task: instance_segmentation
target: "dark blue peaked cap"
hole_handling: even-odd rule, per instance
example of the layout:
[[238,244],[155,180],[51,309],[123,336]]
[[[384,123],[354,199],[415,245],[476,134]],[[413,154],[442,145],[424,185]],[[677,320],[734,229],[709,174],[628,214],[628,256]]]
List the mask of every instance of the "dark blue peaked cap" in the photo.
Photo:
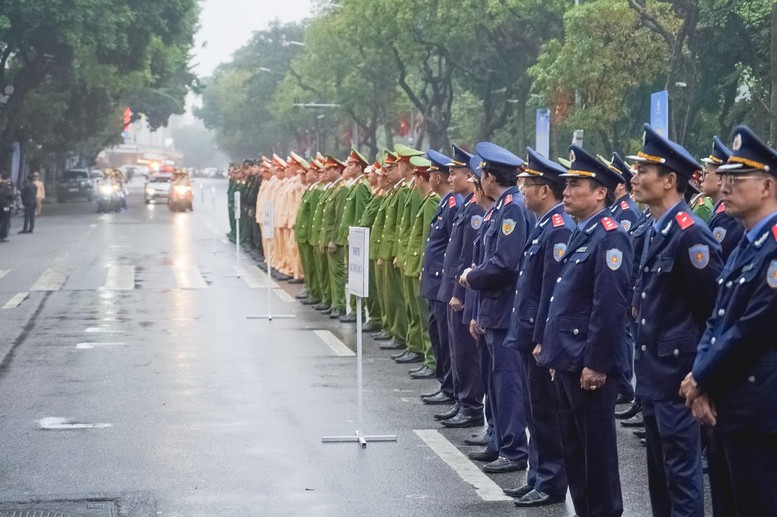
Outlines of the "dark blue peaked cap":
[[444,155],[434,150],[429,149],[426,153],[428,159],[432,162],[432,166],[429,168],[429,172],[438,172],[449,173],[449,166],[448,164],[452,161],[450,157]]
[[572,145],[569,147],[570,153],[569,158],[572,163],[570,169],[561,177],[570,178],[592,178],[613,191],[618,184],[625,181],[622,175],[609,167],[577,145]]
[[453,155],[453,159],[449,161],[446,165],[449,167],[469,167],[469,162],[473,155],[467,152],[457,145],[452,145]]
[[530,178],[541,178],[556,183],[563,184],[565,180],[562,175],[567,173],[567,169],[543,156],[530,147],[527,147],[528,161],[524,167],[522,173],[517,177]]
[[482,175],[482,167],[481,169],[482,158],[476,154],[471,156],[468,163],[468,167],[471,169],[478,181],[481,179]]
[[477,154],[482,158],[481,168],[494,173],[517,176],[518,172],[518,168],[524,164],[523,160],[511,152],[491,142],[481,142],[476,145]]
[[727,163],[732,154],[732,152],[721,140],[718,136],[714,136],[713,141],[712,150],[710,156],[701,160],[704,164],[717,165],[721,165]]
[[623,176],[625,182],[629,183],[634,175],[631,168],[620,156],[617,152],[613,152],[611,160],[609,166],[615,170]]
[[747,126],[742,125],[735,128],[732,146],[733,153],[726,163],[718,168],[719,173],[733,174],[755,170],[761,170],[777,177],[777,152],[769,147]]
[[690,180],[695,172],[700,170],[701,168],[692,155],[684,148],[678,144],[660,135],[648,124],[644,124],[643,148],[635,155],[626,157],[637,162],[663,165],[672,171]]

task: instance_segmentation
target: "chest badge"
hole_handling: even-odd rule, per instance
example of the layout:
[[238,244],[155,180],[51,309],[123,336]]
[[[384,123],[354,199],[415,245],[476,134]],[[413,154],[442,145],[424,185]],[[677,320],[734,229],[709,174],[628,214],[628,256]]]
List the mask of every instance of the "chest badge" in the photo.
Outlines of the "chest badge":
[[611,249],[606,251],[606,257],[607,265],[612,271],[616,271],[622,266],[623,253],[620,249]]
[[772,289],[777,289],[777,260],[772,260],[767,271],[767,283]]
[[516,224],[515,220],[508,218],[503,220],[502,225],[502,232],[505,236],[509,236],[514,230],[516,226]]
[[477,230],[482,226],[483,218],[484,217],[477,215],[475,215],[471,217],[470,224],[473,229]]
[[699,244],[697,245],[691,246],[688,250],[690,258],[692,265],[698,269],[704,269],[708,265],[710,256],[709,249],[708,245]]
[[564,255],[566,251],[567,247],[566,243],[558,243],[556,244],[555,244],[553,249],[554,255],[553,254],[554,258],[557,262],[560,262]]
[[719,242],[723,242],[726,236],[727,232],[726,228],[720,227],[715,227],[712,232],[715,239]]

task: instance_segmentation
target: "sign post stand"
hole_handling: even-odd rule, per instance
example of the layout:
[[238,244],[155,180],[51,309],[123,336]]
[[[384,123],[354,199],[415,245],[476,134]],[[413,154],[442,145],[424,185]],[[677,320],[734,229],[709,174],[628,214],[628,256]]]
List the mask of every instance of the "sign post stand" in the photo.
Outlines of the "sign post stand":
[[266,201],[263,206],[263,218],[262,238],[268,240],[268,245],[266,261],[267,271],[267,297],[268,311],[266,315],[248,315],[246,319],[267,319],[272,322],[273,318],[280,319],[287,319],[294,318],[295,314],[272,314],[272,287],[273,283],[271,275],[272,269],[272,259],[273,247],[272,240],[274,236],[274,209],[272,201]]
[[356,297],[357,325],[356,331],[357,341],[356,366],[357,388],[357,428],[353,435],[339,436],[322,436],[322,443],[359,443],[362,448],[366,448],[368,442],[397,442],[397,435],[363,435],[360,430],[363,429],[363,372],[362,305],[362,299],[369,297],[369,229],[361,227],[350,227],[349,236],[349,263],[347,291]]
[[236,242],[235,240],[236,250],[236,262],[237,276],[240,277],[239,269],[240,265],[240,225],[241,203],[241,195],[239,191],[234,192],[234,201],[236,236]]

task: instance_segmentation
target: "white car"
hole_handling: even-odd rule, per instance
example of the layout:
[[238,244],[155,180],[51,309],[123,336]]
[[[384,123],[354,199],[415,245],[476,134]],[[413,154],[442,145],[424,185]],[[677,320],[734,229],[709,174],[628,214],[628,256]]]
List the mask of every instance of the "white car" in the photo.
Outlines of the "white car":
[[144,194],[145,203],[147,204],[160,199],[167,201],[169,194],[170,183],[172,179],[172,174],[168,173],[161,173],[157,174],[152,174],[149,178],[146,184]]

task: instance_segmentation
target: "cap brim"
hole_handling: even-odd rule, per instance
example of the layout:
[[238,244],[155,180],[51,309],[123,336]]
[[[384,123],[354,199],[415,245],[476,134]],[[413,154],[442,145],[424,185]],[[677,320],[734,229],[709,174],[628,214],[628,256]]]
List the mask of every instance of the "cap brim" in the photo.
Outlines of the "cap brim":
[[719,174],[732,173],[747,172],[757,170],[763,170],[758,168],[749,167],[744,164],[740,163],[727,163],[719,166],[716,171]]
[[635,155],[629,155],[625,157],[627,158],[625,159],[642,163],[659,163],[654,161],[646,159],[646,158]]

